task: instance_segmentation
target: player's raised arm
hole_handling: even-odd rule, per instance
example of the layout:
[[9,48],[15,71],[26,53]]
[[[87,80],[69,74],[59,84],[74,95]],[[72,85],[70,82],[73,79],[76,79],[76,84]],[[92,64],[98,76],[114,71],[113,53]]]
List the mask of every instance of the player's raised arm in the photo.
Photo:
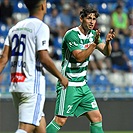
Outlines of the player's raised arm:
[[115,36],[115,31],[114,33],[113,29],[111,29],[106,36],[105,43],[101,43],[97,45],[97,49],[102,52],[105,56],[109,56],[111,53],[112,49],[111,42]]

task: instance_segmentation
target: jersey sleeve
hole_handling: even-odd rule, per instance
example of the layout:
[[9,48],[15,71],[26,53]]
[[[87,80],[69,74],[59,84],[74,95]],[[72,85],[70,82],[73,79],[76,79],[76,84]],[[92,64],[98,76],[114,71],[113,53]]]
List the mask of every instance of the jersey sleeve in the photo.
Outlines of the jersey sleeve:
[[36,37],[37,41],[36,39],[37,43],[37,51],[42,50],[49,50],[49,42],[50,32],[49,27],[45,24],[43,24],[40,28],[38,32],[37,33]]
[[9,40],[9,36],[7,36],[5,40],[4,45],[10,46]]
[[75,50],[81,49],[80,46],[80,42],[78,37],[78,33],[73,31],[70,32],[65,35],[63,42],[64,40],[64,44],[65,42],[70,51],[71,52]]
[[5,42],[4,40],[4,45],[9,46],[11,45],[10,40],[11,42],[10,37],[11,32],[12,34],[12,27],[9,31],[7,36],[6,37]]

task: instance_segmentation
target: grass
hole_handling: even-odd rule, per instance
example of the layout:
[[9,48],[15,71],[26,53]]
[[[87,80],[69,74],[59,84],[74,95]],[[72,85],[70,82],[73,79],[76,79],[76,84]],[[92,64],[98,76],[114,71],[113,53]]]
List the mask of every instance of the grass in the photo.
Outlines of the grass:
[[[105,131],[105,133],[133,133],[133,131]],[[61,133],[90,133],[88,132],[58,132]]]
[[[133,133],[133,131],[105,131],[105,133]],[[58,133],[90,133],[86,131],[87,132],[84,131],[82,131],[78,132],[79,131],[75,132],[71,131],[73,132],[69,131],[70,132],[61,132],[61,131]],[[12,132],[0,132],[1,133],[14,133]]]

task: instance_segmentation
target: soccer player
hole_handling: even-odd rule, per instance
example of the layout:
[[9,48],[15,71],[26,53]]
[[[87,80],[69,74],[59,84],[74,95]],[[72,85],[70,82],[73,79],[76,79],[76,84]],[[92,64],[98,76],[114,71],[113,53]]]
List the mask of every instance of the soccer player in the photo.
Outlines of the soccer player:
[[19,120],[19,124],[16,133],[46,133],[46,124],[44,115],[43,110],[45,99],[45,74],[44,67],[55,76],[58,78],[60,83],[66,88],[68,84],[68,79],[61,74],[56,67],[53,62],[49,55],[48,50],[50,32],[48,26],[42,22],[44,16],[46,12],[46,0],[24,0],[24,2],[27,7],[29,11],[29,17],[19,22],[11,28],[5,41],[5,45],[0,60],[0,73],[1,73],[9,59],[11,60],[11,82],[10,91],[12,94],[14,103],[18,113]]
[[62,86],[58,81],[57,86],[57,96],[55,112],[55,116],[53,120],[47,125],[46,130],[47,133],[57,133],[64,124],[69,116],[74,116],[78,117],[82,115],[84,115],[91,121],[90,128],[91,133],[102,133],[104,132],[102,126],[102,117],[95,99],[91,91],[86,82],[86,77],[89,59],[90,56],[92,52],[96,49],[100,50],[104,55],[109,56],[111,53],[111,41],[115,36],[115,34],[112,29],[109,32],[106,36],[105,43],[100,39],[100,31],[98,30],[93,30],[94,26],[95,26],[96,20],[99,15],[98,11],[92,6],[88,6],[88,7],[83,9],[80,13],[80,20],[81,24],[77,27],[71,29],[67,31],[63,39],[62,50],[63,59],[62,64],[62,74],[63,74],[68,77],[69,81],[68,87],[64,90]]

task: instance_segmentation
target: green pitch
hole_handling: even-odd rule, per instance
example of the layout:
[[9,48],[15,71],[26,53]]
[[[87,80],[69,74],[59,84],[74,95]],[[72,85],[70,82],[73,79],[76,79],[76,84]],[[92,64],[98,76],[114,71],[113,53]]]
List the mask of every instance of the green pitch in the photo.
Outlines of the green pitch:
[[[133,133],[133,131],[105,131],[105,133]],[[85,131],[78,132],[74,131],[76,132],[70,132],[72,131],[68,132],[61,132],[61,131],[58,133],[90,133],[88,132],[83,132]],[[14,133],[12,132],[0,132],[1,133]]]
[[[105,133],[133,133],[133,131],[105,131]],[[61,133],[90,133],[88,132],[58,132]]]

